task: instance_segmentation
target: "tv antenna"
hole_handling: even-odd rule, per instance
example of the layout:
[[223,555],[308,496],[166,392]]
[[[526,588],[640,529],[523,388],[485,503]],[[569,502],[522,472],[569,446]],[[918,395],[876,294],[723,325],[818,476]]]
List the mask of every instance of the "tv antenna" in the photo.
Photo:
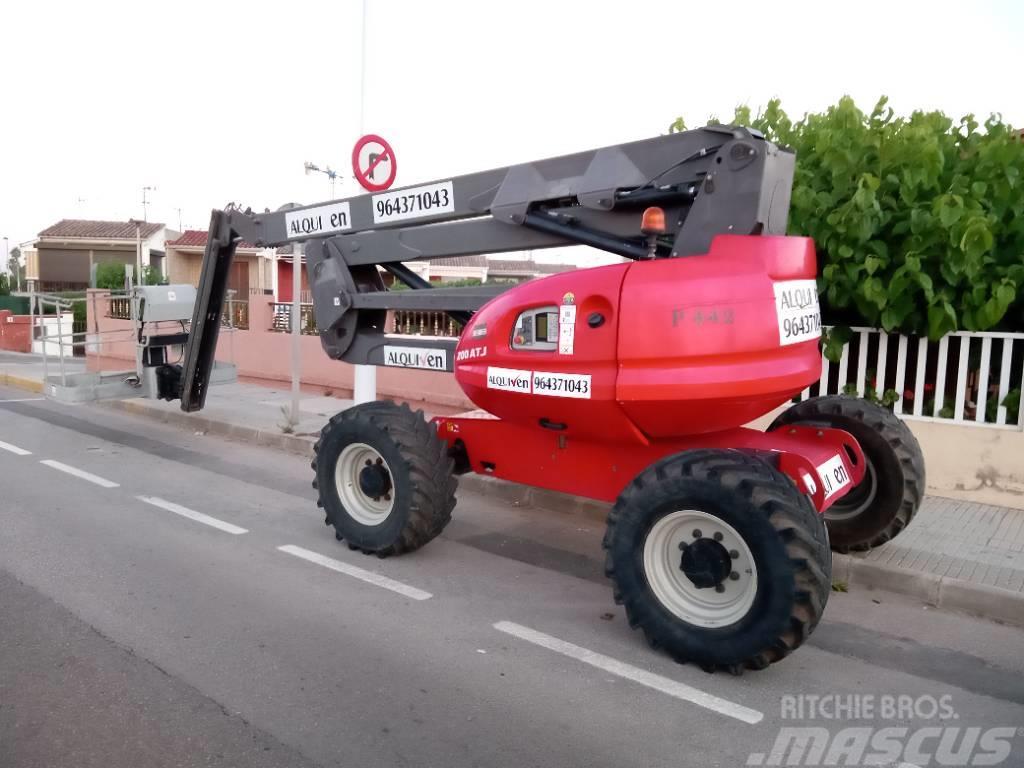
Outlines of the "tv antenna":
[[323,173],[330,179],[331,187],[331,199],[335,199],[335,184],[338,178],[343,178],[339,174],[328,166],[322,169],[315,164],[308,161],[304,163],[304,169],[306,176],[314,172]]
[[142,186],[143,221],[148,221],[148,205],[147,192],[156,191],[156,186]]

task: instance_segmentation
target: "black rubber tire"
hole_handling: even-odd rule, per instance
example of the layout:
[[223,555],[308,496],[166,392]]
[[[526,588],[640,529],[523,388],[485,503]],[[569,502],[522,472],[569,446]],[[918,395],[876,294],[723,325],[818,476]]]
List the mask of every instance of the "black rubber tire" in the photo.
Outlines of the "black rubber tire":
[[[624,605],[630,627],[642,629],[651,647],[662,648],[678,662],[694,662],[709,672],[721,668],[738,675],[745,669],[762,669],[786,656],[804,642],[820,620],[831,590],[831,558],[823,521],[789,478],[755,455],[734,450],[700,449],[679,453],[660,460],[636,477],[619,497],[610,514],[603,544],[606,551],[606,575],[613,581],[615,602]],[[655,523],[670,512],[692,508],[716,516],[731,525],[744,539],[757,565],[758,583],[752,607],[734,624],[712,628],[694,625],[676,616],[660,602],[650,587],[643,567],[643,543]]]
[[[807,425],[833,427],[849,432],[857,441],[874,471],[876,488],[873,502],[855,516],[845,519],[826,518],[832,548],[838,552],[865,551],[886,543],[897,535],[908,525],[920,506],[926,489],[926,475],[923,455],[918,441],[904,422],[888,410],[861,398],[845,395],[832,395],[807,400],[796,404],[781,414],[769,427],[769,431],[789,425]],[[858,502],[858,490],[867,488],[863,483],[838,502],[834,513]]]
[[[446,444],[436,435],[436,427],[424,419],[422,412],[388,401],[379,401],[355,406],[335,415],[321,431],[311,466],[315,475],[313,486],[319,493],[318,505],[326,512],[325,524],[334,526],[338,540],[346,540],[350,548],[382,557],[400,554],[418,549],[440,534],[450,520],[456,501],[457,478],[453,474],[454,461],[448,455]],[[336,488],[334,478],[335,466],[344,447],[353,442],[365,443],[376,450],[388,465],[394,498],[393,508],[382,524],[370,526],[356,520],[345,510]]]

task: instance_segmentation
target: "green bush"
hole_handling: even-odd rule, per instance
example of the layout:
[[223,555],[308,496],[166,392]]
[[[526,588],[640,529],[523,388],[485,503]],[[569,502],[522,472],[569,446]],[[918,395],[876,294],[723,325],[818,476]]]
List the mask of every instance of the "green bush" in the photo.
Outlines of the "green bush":
[[[125,265],[117,262],[104,262],[97,265],[96,270],[96,288],[117,291],[123,290],[125,286]],[[162,281],[159,274],[152,266],[143,266],[142,271],[142,285],[157,285]]]
[[[738,108],[732,122],[761,130],[768,139],[794,149],[798,154],[788,231],[815,238],[821,270],[819,283],[826,323],[861,324],[937,338],[952,330],[1024,329],[1024,142],[1017,131],[993,114],[982,128],[972,114],[955,122],[941,112],[914,111],[909,117],[897,117],[883,96],[870,113],[862,112],[848,96],[835,105],[793,123],[775,99],[755,117],[747,106]],[[669,130],[682,130],[681,118]]]

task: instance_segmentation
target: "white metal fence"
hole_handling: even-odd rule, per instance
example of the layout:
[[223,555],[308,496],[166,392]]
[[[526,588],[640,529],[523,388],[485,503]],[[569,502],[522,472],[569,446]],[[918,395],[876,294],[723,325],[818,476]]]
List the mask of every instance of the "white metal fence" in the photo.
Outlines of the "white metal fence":
[[1024,333],[954,332],[936,342],[867,328],[854,328],[853,337],[844,347],[838,364],[824,359],[820,381],[800,394],[801,401],[813,396],[846,392],[882,398],[889,391],[894,413],[908,419],[947,421],[1003,429],[1024,429],[1024,408],[1016,407],[1017,413],[1012,415],[1004,403],[1008,395],[1015,395],[1017,402],[1024,387]]

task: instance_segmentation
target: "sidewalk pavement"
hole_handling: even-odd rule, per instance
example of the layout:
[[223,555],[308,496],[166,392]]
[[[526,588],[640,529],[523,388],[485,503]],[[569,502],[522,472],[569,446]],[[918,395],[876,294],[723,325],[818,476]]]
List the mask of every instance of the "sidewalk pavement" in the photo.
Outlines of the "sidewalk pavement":
[[[833,576],[836,589],[879,589],[911,595],[931,605],[957,610],[1024,627],[1024,511],[927,495],[914,520],[897,539],[868,553],[834,557]],[[108,402],[104,405],[199,432],[214,434],[309,456],[319,431],[329,417],[353,404],[351,400],[301,394],[299,422],[290,425],[290,390],[245,383],[212,386],[203,412],[183,414],[178,403],[139,399]],[[460,487],[484,492],[503,501],[556,513],[580,515],[602,523],[609,507],[605,504],[474,475],[460,477]],[[0,352],[0,383],[37,392],[41,391],[41,364],[31,356]],[[418,404],[428,417],[432,416],[430,404]]]

